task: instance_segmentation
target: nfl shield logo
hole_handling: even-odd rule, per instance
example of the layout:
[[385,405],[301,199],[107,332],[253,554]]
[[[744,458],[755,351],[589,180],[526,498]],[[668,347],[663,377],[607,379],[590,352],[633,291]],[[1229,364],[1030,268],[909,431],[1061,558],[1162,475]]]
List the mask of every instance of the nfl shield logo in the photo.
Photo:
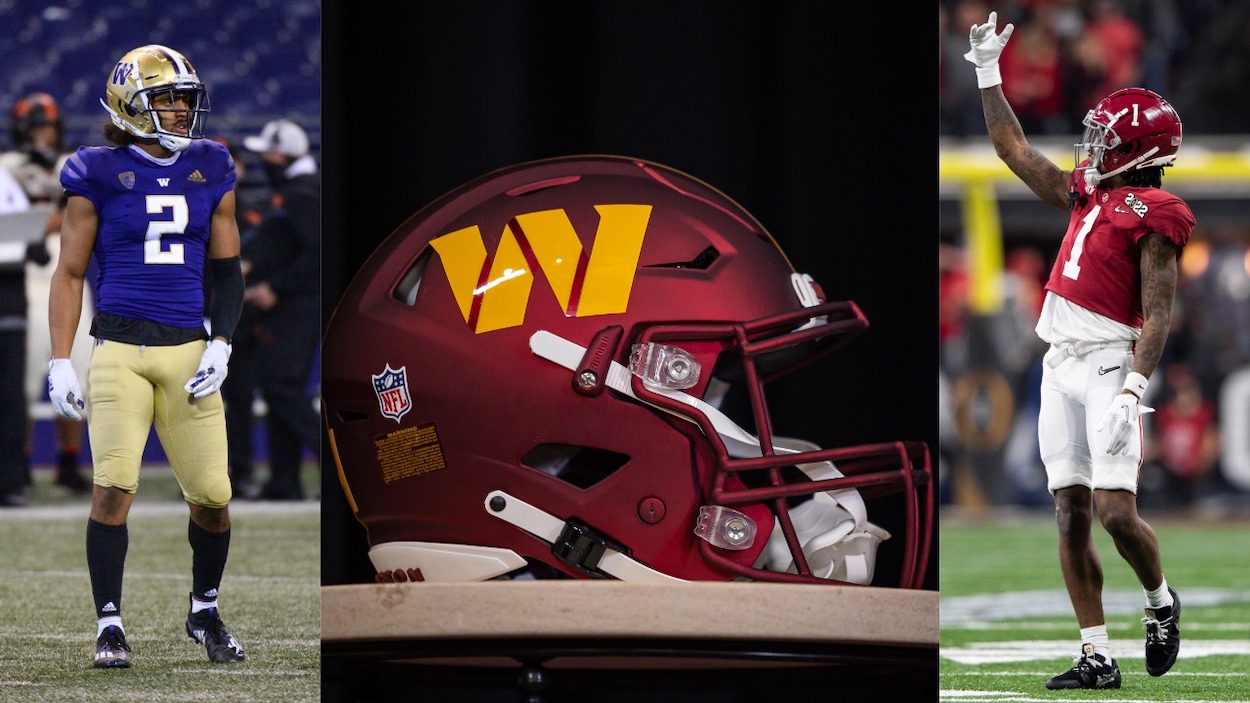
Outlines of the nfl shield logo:
[[392,418],[398,423],[403,415],[411,409],[411,402],[406,379],[406,366],[396,370],[390,368],[388,363],[381,374],[371,376],[379,404],[381,413],[386,417]]

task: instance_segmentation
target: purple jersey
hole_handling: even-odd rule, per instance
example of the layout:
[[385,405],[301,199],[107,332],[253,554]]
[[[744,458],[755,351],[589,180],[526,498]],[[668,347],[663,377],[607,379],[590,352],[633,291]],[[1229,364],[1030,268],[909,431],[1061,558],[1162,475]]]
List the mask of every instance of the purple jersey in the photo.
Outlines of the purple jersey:
[[93,203],[99,219],[94,254],[99,268],[96,291],[97,311],[184,328],[204,326],[204,274],[213,212],[223,196],[234,188],[236,177],[233,159],[225,147],[209,139],[199,139],[166,162],[161,164],[134,147],[80,147],[67,161],[61,172],[61,183],[69,194],[85,196]]
[[1045,288],[1076,304],[1123,324],[1138,329],[1142,328],[1139,240],[1149,233],[1157,233],[1175,245],[1179,251],[1187,242],[1196,221],[1189,207],[1177,196],[1156,188],[1123,187],[1116,189],[1095,188],[1084,183],[1082,173],[1076,170],[1071,185],[1081,196],[1071,211],[1069,226]]

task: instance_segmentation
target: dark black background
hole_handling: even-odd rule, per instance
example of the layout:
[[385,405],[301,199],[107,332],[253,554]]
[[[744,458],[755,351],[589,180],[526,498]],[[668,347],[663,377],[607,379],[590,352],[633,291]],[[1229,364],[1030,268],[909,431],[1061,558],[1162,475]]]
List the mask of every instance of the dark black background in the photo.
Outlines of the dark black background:
[[[352,274],[382,239],[423,204],[492,169],[537,158],[578,153],[615,153],[664,163],[707,181],[741,203],[770,230],[797,268],[814,276],[830,299],[852,299],[862,307],[872,326],[858,341],[804,372],[804,385],[769,387],[774,423],[787,434],[830,446],[907,439],[937,444],[937,34],[932,15],[885,3],[684,0],[636,2],[456,1],[369,4],[327,0],[323,4],[323,297],[326,320]],[[328,450],[322,464],[322,583],[366,582],[372,575],[361,530],[347,511]],[[936,567],[930,567],[928,581],[936,589]]]

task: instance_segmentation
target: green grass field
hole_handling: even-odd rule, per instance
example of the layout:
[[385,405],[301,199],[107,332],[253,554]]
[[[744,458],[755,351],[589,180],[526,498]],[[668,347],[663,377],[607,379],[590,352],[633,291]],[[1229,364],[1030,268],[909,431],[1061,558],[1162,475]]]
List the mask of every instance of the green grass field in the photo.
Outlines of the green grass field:
[[247,662],[229,665],[211,665],[203,649],[184,633],[190,583],[191,552],[187,540],[187,508],[167,467],[145,467],[129,524],[129,546],[124,585],[123,615],[132,658],[131,669],[99,670],[92,668],[96,624],[85,557],[85,526],[90,504],[86,498],[57,495],[37,471],[31,507],[0,511],[0,555],[0,701],[131,701],[147,703],[219,701],[273,703],[316,701],[320,699],[319,632],[319,502],[232,502],[232,545],[219,603],[225,622],[247,650]]
[[1159,535],[1166,577],[1182,598],[1182,646],[1176,666],[1164,677],[1149,677],[1144,668],[1143,593],[1130,568],[1117,554],[1109,538],[1096,526],[1096,545],[1105,570],[1104,601],[1113,653],[1124,675],[1120,690],[1050,691],[1043,686],[1047,679],[1070,668],[1078,647],[1079,633],[1059,570],[1053,513],[1044,511],[975,522],[954,519],[947,510],[940,527],[941,652],[940,671],[940,700],[972,703],[977,701],[1020,702],[1057,700],[1209,702],[1250,701],[1250,521],[1188,521],[1147,516]]

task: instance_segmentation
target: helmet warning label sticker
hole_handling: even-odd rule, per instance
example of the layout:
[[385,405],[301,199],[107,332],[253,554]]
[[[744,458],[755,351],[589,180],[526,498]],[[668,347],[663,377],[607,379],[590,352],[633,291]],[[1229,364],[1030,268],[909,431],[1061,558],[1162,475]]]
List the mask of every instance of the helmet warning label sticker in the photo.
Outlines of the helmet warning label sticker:
[[436,427],[432,422],[421,425],[400,429],[375,438],[378,462],[381,468],[383,481],[388,484],[401,479],[417,476],[445,468],[446,464],[441,444]]

